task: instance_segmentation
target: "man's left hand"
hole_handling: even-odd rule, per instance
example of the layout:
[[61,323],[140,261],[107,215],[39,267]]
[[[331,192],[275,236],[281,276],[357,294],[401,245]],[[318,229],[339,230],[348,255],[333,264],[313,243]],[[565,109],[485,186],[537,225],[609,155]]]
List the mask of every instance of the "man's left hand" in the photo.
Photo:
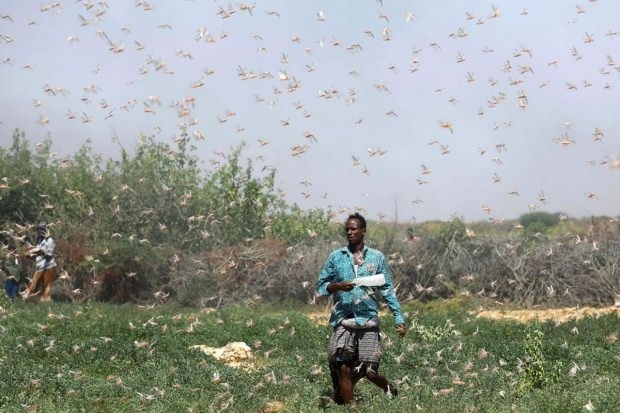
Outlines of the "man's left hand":
[[396,326],[396,331],[399,338],[403,338],[405,336],[406,332],[406,328],[404,324],[399,324],[397,325]]
[[34,257],[40,253],[41,252],[40,248],[36,247],[35,247],[31,249],[30,249],[27,254],[30,257]]

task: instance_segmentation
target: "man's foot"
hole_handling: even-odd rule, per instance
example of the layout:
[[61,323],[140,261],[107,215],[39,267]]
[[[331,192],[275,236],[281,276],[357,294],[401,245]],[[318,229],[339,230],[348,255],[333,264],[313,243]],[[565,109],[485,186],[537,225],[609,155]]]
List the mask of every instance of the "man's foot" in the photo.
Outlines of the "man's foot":
[[385,392],[388,396],[389,397],[397,397],[398,395],[398,390],[390,383],[388,383],[387,388]]
[[345,405],[344,400],[340,394],[335,394],[332,397],[332,399],[336,404],[341,405]]

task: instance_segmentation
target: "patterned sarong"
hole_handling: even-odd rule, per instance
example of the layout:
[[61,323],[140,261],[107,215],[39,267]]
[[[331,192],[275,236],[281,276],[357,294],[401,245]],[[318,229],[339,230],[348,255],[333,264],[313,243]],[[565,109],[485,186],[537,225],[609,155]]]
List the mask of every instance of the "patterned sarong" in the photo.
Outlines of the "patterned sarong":
[[356,366],[362,363],[369,364],[378,367],[381,357],[379,326],[377,320],[372,320],[364,326],[359,326],[348,322],[345,320],[335,328],[330,341],[328,349],[329,353],[329,358],[333,359],[338,356],[342,357],[342,361]]

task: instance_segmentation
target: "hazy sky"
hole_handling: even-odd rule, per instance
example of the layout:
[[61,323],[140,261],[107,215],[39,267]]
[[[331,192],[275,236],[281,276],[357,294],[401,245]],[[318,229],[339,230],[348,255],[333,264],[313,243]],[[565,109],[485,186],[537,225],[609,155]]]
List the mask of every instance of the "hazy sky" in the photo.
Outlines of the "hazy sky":
[[613,0],[478,1],[330,0],[236,2],[204,0],[31,1],[3,0],[0,4],[0,145],[10,146],[13,129],[21,128],[32,143],[50,136],[58,156],[71,155],[89,139],[95,152],[114,159],[120,155],[119,143],[132,152],[142,133],[172,144],[185,124],[207,169],[213,168],[212,159],[245,141],[244,157],[251,158],[257,170],[265,166],[277,167],[277,186],[286,192],[285,199],[306,208],[362,209],[370,219],[398,217],[400,221],[461,218],[467,221],[515,218],[530,211],[566,212],[570,217],[620,216],[620,143],[618,123],[620,112],[620,2]]

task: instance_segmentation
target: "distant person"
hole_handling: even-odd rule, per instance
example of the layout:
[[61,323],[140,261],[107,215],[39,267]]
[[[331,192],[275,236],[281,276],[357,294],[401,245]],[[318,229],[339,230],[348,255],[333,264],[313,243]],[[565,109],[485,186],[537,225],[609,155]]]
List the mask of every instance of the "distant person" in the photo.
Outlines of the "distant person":
[[37,233],[36,246],[28,252],[28,256],[35,260],[35,272],[29,285],[22,294],[23,299],[28,300],[36,297],[43,301],[51,301],[51,286],[57,274],[57,269],[56,262],[54,258],[55,243],[49,232],[47,222],[41,222],[37,227]]
[[[397,396],[397,391],[379,371],[381,358],[379,318],[375,290],[377,289],[393,314],[398,336],[402,338],[406,331],[400,305],[394,290],[390,273],[384,254],[378,250],[365,246],[366,221],[362,215],[356,213],[349,216],[345,224],[345,232],[349,245],[331,252],[321,271],[315,290],[322,296],[332,295],[333,307],[329,323],[333,330],[328,349],[328,359],[333,387],[333,400],[340,405],[352,403],[354,388],[358,381],[365,377],[391,396]],[[383,274],[385,278],[384,284],[377,287],[369,287],[356,284],[361,278],[379,274]]]
[[2,260],[0,269],[5,273],[4,286],[5,292],[8,298],[12,299],[16,298],[19,294],[19,282],[20,270],[19,263],[17,255],[13,252],[8,252],[6,256]]
[[406,243],[410,243],[419,241],[420,239],[420,237],[415,235],[414,229],[410,227],[406,229],[406,236],[403,241]]

